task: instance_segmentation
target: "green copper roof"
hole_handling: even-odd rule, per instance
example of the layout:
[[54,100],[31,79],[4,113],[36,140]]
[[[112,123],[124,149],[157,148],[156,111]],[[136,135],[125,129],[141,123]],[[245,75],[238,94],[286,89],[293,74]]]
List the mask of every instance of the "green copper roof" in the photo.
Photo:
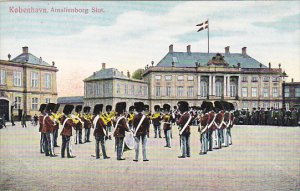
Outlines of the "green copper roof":
[[[218,53],[208,53],[190,52],[192,53],[184,52],[168,52],[166,56],[157,64],[157,66],[162,67],[172,67],[172,62],[174,62],[174,67],[195,67],[195,62],[200,62],[200,66],[206,66],[209,60],[210,60]],[[224,56],[224,60],[229,64],[229,67],[237,66],[239,62],[241,67],[242,68],[260,68],[261,63],[251,57],[247,55],[244,55],[240,53],[232,53],[224,54],[221,53],[222,56]],[[268,68],[264,65],[262,65],[262,68]]]
[[46,62],[41,59],[43,58],[39,58],[30,53],[23,53],[19,55],[15,58],[11,60],[15,62],[21,62],[19,63],[25,62],[27,63],[39,65],[49,66],[51,65]]

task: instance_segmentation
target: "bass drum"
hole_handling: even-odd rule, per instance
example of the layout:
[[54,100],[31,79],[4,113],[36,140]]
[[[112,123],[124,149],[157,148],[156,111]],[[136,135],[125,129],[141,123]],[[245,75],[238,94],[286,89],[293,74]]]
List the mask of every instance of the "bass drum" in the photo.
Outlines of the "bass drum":
[[134,137],[132,132],[125,132],[125,136],[124,141],[125,142],[124,147],[125,150],[130,150],[134,149]]

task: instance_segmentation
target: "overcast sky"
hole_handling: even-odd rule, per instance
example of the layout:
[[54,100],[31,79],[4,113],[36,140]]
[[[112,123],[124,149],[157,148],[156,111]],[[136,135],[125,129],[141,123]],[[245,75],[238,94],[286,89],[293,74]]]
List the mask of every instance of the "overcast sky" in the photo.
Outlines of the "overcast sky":
[[[209,17],[210,31],[210,52],[224,52],[224,46],[230,46],[230,53],[240,53],[242,47],[247,46],[247,54],[266,65],[270,62],[275,68],[280,63],[290,77],[293,77],[296,81],[300,81],[300,1],[264,2],[222,2],[218,1],[208,2],[92,2],[10,2],[0,3],[0,59],[7,59],[7,53],[11,54],[13,58],[20,54],[22,46],[29,46],[29,52],[49,63],[55,61],[58,68],[58,90],[59,96],[83,95],[83,79],[91,75],[95,71],[101,69],[101,63],[106,62],[108,67],[114,67],[125,72],[143,68],[153,60],[156,64],[164,57],[170,44],[174,44],[174,51],[186,51],[186,46],[191,45],[192,52],[207,52],[207,31],[196,32],[198,28],[195,25],[204,21]],[[49,13],[13,13],[9,11],[13,8],[46,8]],[[52,7],[61,9],[66,8],[88,9],[89,13],[65,13],[51,12]],[[100,13],[91,13],[94,7],[105,10]]]

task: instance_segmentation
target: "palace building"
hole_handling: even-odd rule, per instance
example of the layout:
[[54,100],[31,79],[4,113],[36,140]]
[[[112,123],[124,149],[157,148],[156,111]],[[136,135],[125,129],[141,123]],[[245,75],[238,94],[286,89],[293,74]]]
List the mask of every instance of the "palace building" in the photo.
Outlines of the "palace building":
[[16,118],[16,119],[20,119],[23,113],[26,112],[27,116],[33,116],[34,114],[38,114],[39,107],[41,103],[56,102],[57,98],[57,94],[56,73],[58,70],[53,61],[51,65],[46,62],[40,57],[39,58],[30,53],[28,47],[23,47],[23,52],[15,58],[11,60],[11,54],[8,55],[9,60],[0,60],[0,116],[5,115],[7,120],[11,118],[12,112]]
[[150,105],[152,112],[154,105],[162,105],[167,103],[174,107],[180,99],[188,102],[190,106],[200,106],[203,101],[208,101],[225,100],[233,103],[238,109],[258,107],[265,108],[273,107],[278,108],[282,108],[282,83],[283,79],[286,75],[279,66],[278,68],[272,68],[270,63],[266,66],[248,55],[246,47],[242,48],[241,53],[230,53],[229,46],[225,48],[225,53],[208,53],[192,52],[190,44],[185,52],[175,52],[170,44],[168,52],[155,67],[153,63],[150,67],[146,66],[142,80],[136,80],[124,75],[114,68],[107,69],[103,68],[85,80],[85,92],[84,101],[86,105],[92,106],[97,103],[101,103],[113,105],[121,100],[131,104],[137,101],[142,101]]

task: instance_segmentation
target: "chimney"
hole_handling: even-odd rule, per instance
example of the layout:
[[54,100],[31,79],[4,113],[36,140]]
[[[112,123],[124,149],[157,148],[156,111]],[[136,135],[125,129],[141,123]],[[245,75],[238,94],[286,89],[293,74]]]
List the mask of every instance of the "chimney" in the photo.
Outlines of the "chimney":
[[242,53],[243,55],[247,55],[247,47],[243,47],[242,49]]
[[28,47],[26,46],[24,47],[22,47],[23,53],[28,53]]
[[271,69],[271,63],[269,61],[269,69]]
[[106,63],[102,63],[102,69],[105,69],[106,67]]
[[293,77],[291,80],[292,84],[294,81]]
[[151,61],[151,65],[153,68],[154,62],[154,61]]
[[230,46],[226,46],[228,47],[225,47],[225,54],[230,54],[229,50],[230,48]]
[[11,55],[9,53],[8,56],[9,61],[10,61]]
[[122,76],[123,75],[123,71],[121,71]]
[[127,77],[130,78],[130,73],[131,72],[127,71]]
[[53,60],[52,62],[52,66],[55,66],[55,62]]
[[172,53],[173,53],[173,45],[172,43],[169,47],[169,52]]
[[187,53],[190,54],[191,54],[191,45],[188,45],[187,48]]

